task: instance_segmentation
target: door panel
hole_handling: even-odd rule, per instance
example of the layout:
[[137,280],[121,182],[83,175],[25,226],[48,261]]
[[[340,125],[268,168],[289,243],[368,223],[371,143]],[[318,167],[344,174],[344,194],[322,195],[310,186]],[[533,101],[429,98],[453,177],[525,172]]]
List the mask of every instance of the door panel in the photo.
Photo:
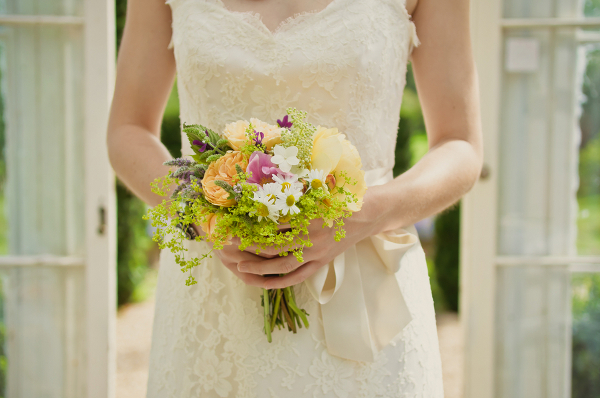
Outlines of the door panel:
[[[486,163],[490,177],[480,181],[464,200],[461,236],[461,313],[466,335],[466,373],[465,396],[481,398],[578,397],[574,383],[582,383],[600,364],[583,357],[582,344],[600,345],[600,337],[590,340],[589,330],[595,330],[595,323],[584,323],[595,305],[600,306],[599,287],[576,278],[581,273],[600,273],[600,220],[600,128],[600,62],[593,49],[600,44],[600,2],[572,0],[479,0],[472,3],[472,26],[474,49],[479,74]],[[600,381],[588,380],[590,386]]]
[[[0,5],[0,91],[4,108],[0,126],[2,141],[0,197],[5,216],[0,248],[5,248],[0,258],[2,325],[5,358],[0,357],[0,395],[11,397],[111,397],[114,362],[114,330],[115,302],[114,262],[115,248],[113,180],[105,150],[105,131],[114,75],[114,3],[107,0],[4,0]],[[99,205],[103,208],[103,221],[99,217]]]

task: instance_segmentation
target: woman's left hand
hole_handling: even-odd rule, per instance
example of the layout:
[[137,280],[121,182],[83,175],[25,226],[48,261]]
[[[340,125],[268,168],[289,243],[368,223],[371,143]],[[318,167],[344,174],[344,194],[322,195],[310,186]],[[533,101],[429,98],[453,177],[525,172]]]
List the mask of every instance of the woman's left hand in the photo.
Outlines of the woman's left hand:
[[[262,275],[275,274],[287,274],[283,276],[275,276],[266,280],[263,286],[267,289],[274,289],[283,288],[301,283],[315,273],[318,269],[332,261],[335,257],[342,253],[351,246],[371,235],[374,228],[374,220],[369,215],[370,208],[368,199],[372,195],[366,195],[361,211],[353,213],[349,218],[345,219],[345,236],[339,242],[335,240],[335,228],[324,226],[322,218],[313,220],[308,227],[309,235],[312,246],[303,248],[303,263],[299,262],[292,254],[256,261],[243,261],[238,264],[238,271],[243,272]],[[268,248],[261,253],[268,254],[278,254],[277,248]]]

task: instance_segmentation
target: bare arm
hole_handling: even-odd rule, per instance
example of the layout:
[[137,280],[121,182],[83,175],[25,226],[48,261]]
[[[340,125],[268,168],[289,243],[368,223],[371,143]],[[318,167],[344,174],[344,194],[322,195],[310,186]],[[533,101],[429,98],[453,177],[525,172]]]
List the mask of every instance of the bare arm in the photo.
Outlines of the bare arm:
[[419,0],[413,15],[419,37],[422,44],[413,51],[412,57],[413,69],[426,125],[430,150],[414,167],[387,184],[368,188],[362,209],[347,220],[345,226],[347,237],[336,243],[330,228],[323,229],[319,223],[310,224],[310,236],[314,246],[304,249],[305,264],[301,264],[289,257],[239,263],[238,267],[241,271],[259,274],[290,273],[282,277],[271,278],[264,283],[267,288],[279,288],[300,283],[349,247],[368,236],[412,224],[422,219],[439,212],[452,205],[472,187],[479,176],[482,164],[482,139],[481,135],[477,78],[469,37],[469,0]]
[[[171,35],[171,11],[163,0],[129,0],[125,28],[118,59],[116,87],[109,120],[107,144],[111,163],[118,177],[139,197],[151,206],[161,203],[164,198],[151,192],[150,184],[155,178],[165,176],[170,168],[162,164],[172,157],[160,140],[160,129],[162,117],[175,75],[175,63],[173,51],[167,48]],[[260,257],[246,251],[242,252],[234,244],[216,252],[222,263],[245,283],[251,285],[262,286],[265,278],[255,275],[238,272],[237,264],[242,261],[257,261]],[[196,225],[197,232],[202,233]]]
[[108,126],[107,141],[110,161],[118,177],[139,197],[151,206],[161,203],[163,198],[151,192],[150,183],[156,178],[166,175],[169,169],[161,163],[172,158],[160,139],[160,128],[164,109],[175,77],[175,63],[173,51],[167,48],[171,35],[171,11],[163,0],[129,0],[125,27],[118,58],[116,86]]
[[413,51],[412,60],[414,74],[427,132],[430,150],[416,165],[387,185],[369,189],[367,195],[380,205],[377,213],[379,217],[373,233],[408,225],[441,211],[453,204],[469,191],[476,181],[481,171],[483,154],[477,75],[470,42],[469,23],[469,0],[419,0],[413,15],[418,34],[422,44]]

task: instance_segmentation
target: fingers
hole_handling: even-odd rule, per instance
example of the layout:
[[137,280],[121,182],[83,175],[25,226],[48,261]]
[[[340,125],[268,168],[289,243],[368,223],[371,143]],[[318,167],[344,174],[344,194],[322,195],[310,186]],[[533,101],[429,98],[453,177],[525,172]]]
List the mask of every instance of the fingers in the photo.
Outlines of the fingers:
[[321,262],[311,261],[298,268],[294,271],[286,275],[278,277],[271,277],[267,278],[263,283],[263,287],[267,289],[279,289],[295,285],[301,283],[315,273],[318,269],[324,265]]
[[264,284],[268,278],[262,276],[246,273],[238,271],[236,263],[228,262],[223,262],[223,264],[241,280],[245,284],[251,286],[255,286],[260,288],[264,288]]
[[303,263],[299,262],[294,255],[289,254],[289,255],[271,259],[249,260],[242,261],[238,263],[238,270],[241,272],[260,275],[275,274],[287,274],[299,268]]
[[[274,247],[268,247],[260,249],[254,245],[248,247],[243,251],[247,252],[252,253],[263,258],[273,258],[279,256],[280,251]],[[240,238],[234,236],[231,240],[232,247],[238,248],[241,243]]]
[[237,268],[239,261],[260,261],[260,257],[247,252],[243,252],[235,248],[235,252],[229,253],[223,250],[219,251],[216,251],[216,254],[224,265],[226,267],[247,285],[254,286],[262,288],[266,279],[265,277],[257,275],[240,272]]
[[270,246],[263,248],[259,248],[253,245],[246,248],[245,251],[248,252],[252,253],[263,258],[268,258],[268,259],[272,258],[277,257],[280,255],[280,251],[277,247]]

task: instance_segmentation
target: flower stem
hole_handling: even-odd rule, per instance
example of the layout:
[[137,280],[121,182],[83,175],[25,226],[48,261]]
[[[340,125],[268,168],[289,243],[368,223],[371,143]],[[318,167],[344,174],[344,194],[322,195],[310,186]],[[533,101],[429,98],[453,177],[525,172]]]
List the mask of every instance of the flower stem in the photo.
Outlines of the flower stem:
[[275,330],[274,329],[275,325],[279,312],[280,303],[282,294],[282,290],[281,289],[277,289],[277,293],[273,314],[271,321],[271,331]]
[[284,293],[286,297],[287,304],[290,310],[296,313],[302,320],[302,321],[307,329],[309,327],[309,323],[307,318],[304,312],[299,309],[298,309],[292,296],[291,287],[287,287],[284,289]]
[[288,311],[285,301],[282,303],[282,307],[286,320],[287,320],[288,328],[294,332],[295,333],[296,333],[296,329],[295,324],[293,320]]
[[269,319],[270,306],[269,301],[269,293],[267,289],[263,288],[263,294],[264,316],[264,321],[265,331],[267,335],[267,339],[269,343],[272,342],[271,333],[271,329]]

